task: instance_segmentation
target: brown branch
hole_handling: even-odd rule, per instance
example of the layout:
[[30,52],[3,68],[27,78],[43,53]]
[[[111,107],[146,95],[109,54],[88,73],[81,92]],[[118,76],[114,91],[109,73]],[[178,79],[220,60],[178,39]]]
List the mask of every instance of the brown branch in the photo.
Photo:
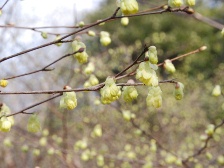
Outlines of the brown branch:
[[139,60],[141,56],[145,54],[148,50],[148,47],[146,46],[144,46],[144,48],[140,55],[134,60],[135,61],[123,70],[117,74],[116,73],[115,78],[119,76],[123,73],[129,69],[134,65],[135,65],[138,60]]
[[13,116],[19,114],[23,114],[21,113],[27,114],[27,112],[24,112],[27,110],[37,106],[44,103],[54,99],[62,95],[62,93],[58,94],[52,97],[42,101],[29,106],[17,112],[7,115],[6,116],[6,117]]
[[29,75],[43,71],[51,71],[54,69],[49,69],[48,67],[65,58],[74,54],[83,52],[84,50],[84,48],[80,48],[78,51],[68,54],[65,55],[61,57],[49,64],[42,68],[41,69],[26,73],[19,75],[6,78],[3,79],[7,80],[14,79],[20,77]]
[[198,20],[207,24],[220,30],[222,30],[224,27],[224,25],[213,20],[200,14],[201,13],[195,13],[191,16],[194,18],[197,20]]
[[[212,136],[208,136],[206,140],[205,141],[204,145],[193,154],[187,157],[186,159],[182,160],[182,162],[183,164],[188,162],[190,159],[198,156],[204,152],[206,150],[211,139],[213,139],[213,137]],[[214,132],[220,127],[224,125],[224,120],[222,120],[222,122],[216,126],[215,125]]]
[[119,10],[119,8],[116,9],[112,16],[109,17],[105,19],[101,20],[98,21],[87,26],[83,27],[83,28],[76,31],[68,34],[64,36],[57,40],[47,43],[44,44],[33,48],[28,49],[18,53],[5,57],[1,59],[0,58],[0,63],[12,58],[19,56],[32,51],[49,46],[60,42],[64,39],[66,39],[66,38],[76,34],[82,31],[100,24],[104,22],[106,22],[119,19],[125,17],[135,17],[147,15],[160,14],[167,12],[183,12],[188,13],[188,9],[186,6],[185,8],[171,9],[170,8],[158,11],[153,12],[149,12],[137,14],[125,16],[116,16],[116,15]]
[[[175,61],[181,58],[194,54],[198,53],[207,49],[207,47],[205,46],[203,46],[193,51],[189,52],[185,54],[183,54],[172,59],[169,60],[171,61]],[[159,63],[158,66],[161,66],[165,63],[163,62],[164,63]]]
[[8,0],[5,1],[5,2],[0,9],[1,11],[3,9],[5,5],[10,1]]
[[[15,92],[1,92],[0,90],[0,95],[4,95],[19,94],[52,94],[68,92],[75,91],[75,92],[92,91],[96,91],[100,89],[104,86],[104,82],[99,84],[98,85],[86,88],[78,88],[67,90],[54,90],[38,91],[31,91]],[[117,86],[142,86],[145,84],[141,83],[118,83]],[[172,79],[171,80],[167,80],[159,81],[159,83],[175,83],[177,82]]]

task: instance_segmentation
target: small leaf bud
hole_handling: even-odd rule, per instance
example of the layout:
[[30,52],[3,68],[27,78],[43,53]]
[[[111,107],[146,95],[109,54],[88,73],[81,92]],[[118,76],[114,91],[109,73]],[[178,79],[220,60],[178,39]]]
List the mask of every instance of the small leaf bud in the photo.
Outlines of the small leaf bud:
[[167,72],[171,74],[173,74],[176,70],[171,60],[167,59],[166,61],[165,59],[164,67],[166,71]]

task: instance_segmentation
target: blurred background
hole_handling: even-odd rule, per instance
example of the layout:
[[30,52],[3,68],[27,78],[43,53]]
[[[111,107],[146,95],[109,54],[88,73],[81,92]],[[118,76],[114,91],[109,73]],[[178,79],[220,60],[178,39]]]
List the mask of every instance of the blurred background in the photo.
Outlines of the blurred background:
[[[0,132],[0,162],[0,167],[72,167],[83,168],[88,167],[121,168],[181,167],[187,167],[180,163],[180,159],[185,159],[197,152],[204,144],[202,139],[209,124],[219,125],[224,117],[224,102],[223,96],[216,97],[212,96],[212,91],[215,85],[223,86],[224,80],[223,76],[224,66],[224,39],[221,35],[221,30],[195,19],[193,16],[182,13],[165,13],[157,15],[152,15],[130,18],[128,26],[123,26],[119,20],[109,22],[102,26],[97,26],[89,30],[96,31],[97,37],[90,37],[86,33],[78,36],[86,45],[90,63],[94,63],[96,69],[94,73],[100,82],[104,82],[107,76],[112,76],[122,70],[134,60],[142,51],[144,44],[156,46],[160,62],[197,49],[205,45],[207,50],[173,62],[177,70],[173,75],[167,74],[161,66],[157,72],[160,80],[175,79],[185,85],[185,94],[183,100],[178,101],[173,97],[174,86],[170,84],[160,84],[163,92],[163,106],[158,109],[150,108],[146,106],[147,86],[136,86],[139,94],[138,99],[131,103],[126,103],[121,99],[109,105],[103,105],[99,103],[100,97],[99,92],[77,92],[78,106],[72,111],[62,111],[59,107],[60,97],[29,110],[27,112],[36,112],[41,121],[42,131],[36,134],[27,132],[26,127],[29,115],[21,114],[15,116],[15,124],[9,133]],[[63,36],[77,29],[65,27],[32,30],[33,27],[52,26],[74,26],[83,21],[88,24],[107,17],[113,13],[117,7],[114,0],[96,0],[74,1],[70,0],[58,1],[44,1],[25,0],[21,1],[9,1],[3,9],[0,20],[1,58],[53,41],[57,35]],[[50,67],[55,70],[47,72],[41,72],[31,75],[9,80],[9,85],[0,91],[62,90],[65,85],[80,89],[89,77],[83,72],[87,64],[80,65],[73,57],[68,57]],[[39,69],[50,63],[54,60],[64,55],[72,52],[71,43],[64,43],[59,47],[54,45],[39,49],[0,63],[0,79],[6,78]],[[219,127],[213,137],[208,146],[201,154],[189,159],[188,167],[203,168],[201,167],[216,168],[224,166],[224,156],[223,127]],[[193,9],[202,15],[224,25],[224,4],[222,0],[197,0],[197,4]],[[38,102],[51,97],[51,95],[0,95],[0,102],[4,103],[10,108],[12,113],[16,112]],[[140,11],[167,4],[167,0],[138,0]],[[101,46],[99,38],[100,31],[109,31],[113,43],[106,47]],[[124,109],[135,115],[135,119],[129,120],[122,115]],[[48,39],[43,39],[39,31],[48,32]],[[125,83],[129,78],[135,80],[135,76],[118,80]],[[72,36],[67,39],[73,39],[78,37]],[[22,26],[17,29],[13,26]],[[1,1],[0,6],[5,2]]]

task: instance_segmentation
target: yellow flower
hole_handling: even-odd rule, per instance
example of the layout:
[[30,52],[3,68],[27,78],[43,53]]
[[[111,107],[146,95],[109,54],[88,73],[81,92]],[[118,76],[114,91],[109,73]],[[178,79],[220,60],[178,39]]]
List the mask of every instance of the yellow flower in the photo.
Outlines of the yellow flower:
[[3,79],[1,80],[0,81],[0,86],[2,87],[6,87],[8,85],[8,81]]
[[100,34],[100,43],[104,46],[106,46],[110,44],[111,42],[110,34],[109,33],[105,31],[101,31]]
[[127,26],[129,23],[129,18],[128,17],[125,17],[121,18],[121,23],[123,26]]
[[149,86],[149,91],[146,99],[147,105],[147,106],[152,107],[158,108],[162,106],[162,92],[159,86],[151,86],[150,88]]
[[168,5],[173,8],[177,7],[181,7],[183,4],[183,0],[168,0]]
[[121,0],[120,4],[121,10],[123,15],[129,15],[137,13],[139,9],[138,4],[136,0]]

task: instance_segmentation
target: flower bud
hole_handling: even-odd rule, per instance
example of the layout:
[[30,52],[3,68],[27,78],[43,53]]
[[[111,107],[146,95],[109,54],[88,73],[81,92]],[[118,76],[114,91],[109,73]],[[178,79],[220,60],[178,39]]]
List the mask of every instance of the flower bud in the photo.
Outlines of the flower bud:
[[32,114],[29,119],[28,121],[27,128],[28,132],[36,133],[40,131],[41,130],[41,126],[38,116],[36,114]]
[[81,29],[85,24],[84,21],[80,21],[78,25]]
[[102,155],[98,155],[97,158],[97,165],[100,167],[104,166],[104,157]]
[[187,0],[187,5],[190,6],[195,6],[195,0]]
[[224,166],[224,156],[220,155],[219,157],[218,155],[217,161],[219,165]]
[[2,10],[0,8],[0,17],[2,14]]
[[75,143],[74,148],[77,149],[86,149],[88,145],[87,142],[87,140],[85,139],[81,140],[79,140]]
[[176,70],[174,66],[171,61],[172,60],[167,59],[166,61],[165,59],[164,67],[166,71],[167,72],[171,74],[173,74]]
[[173,8],[178,7],[178,8],[182,6],[183,4],[183,0],[168,0],[168,5]]
[[12,147],[13,145],[11,139],[7,138],[5,138],[3,142],[4,146],[8,147]]
[[89,160],[91,156],[90,157],[91,153],[90,150],[86,149],[88,150],[83,151],[83,153],[81,155],[81,159],[84,161],[88,161]]
[[146,100],[147,106],[151,107],[158,108],[162,106],[162,92],[159,86],[152,86],[148,88],[150,89],[149,90]]
[[39,156],[40,154],[40,150],[38,149],[33,149],[33,151],[32,151],[34,156]]
[[21,151],[24,152],[28,152],[29,148],[27,145],[23,145],[21,148]]
[[222,37],[224,37],[224,27],[221,32]]
[[90,75],[89,81],[91,85],[91,86],[95,86],[95,85],[99,84],[99,81],[95,75]]
[[95,69],[95,65],[91,62],[90,61],[85,69],[84,68],[84,73],[88,75],[93,73]]
[[127,26],[129,23],[129,18],[128,17],[125,17],[121,18],[121,23],[123,26]]
[[154,69],[151,68],[151,64],[147,61],[148,62],[144,62],[140,63],[139,68],[137,70],[136,75],[136,79],[140,80],[143,83],[148,86],[157,86],[158,84],[158,78]]
[[76,40],[72,42],[72,47],[74,52],[77,52],[78,51],[82,48],[84,48],[84,51],[80,53],[81,52],[79,52],[75,54],[74,53],[74,57],[78,60],[78,62],[82,64],[87,62],[88,56],[88,54],[86,52],[86,48],[85,44],[79,41]]
[[176,100],[181,100],[183,98],[184,94],[183,89],[184,91],[184,85],[180,82],[178,82],[175,87],[174,95]]
[[2,117],[0,123],[0,131],[5,132],[9,132],[11,128],[12,124],[11,123],[6,117]]
[[87,33],[88,35],[93,37],[97,34],[93,31],[89,30]]
[[[60,108],[64,108],[69,110],[73,110],[77,105],[77,102],[76,93],[72,91],[73,92],[64,92],[60,101]],[[70,88],[64,90],[68,90],[71,88],[69,87]]]
[[[56,42],[58,40],[62,37],[59,35],[57,35],[55,39]],[[56,43],[54,44],[58,46],[58,47],[62,45],[62,43],[58,42],[60,43]]]
[[101,125],[97,124],[94,128],[93,130],[93,134],[91,134],[95,137],[101,137],[102,135],[102,129]]
[[138,95],[138,93],[134,86],[124,86],[122,90],[123,90],[122,95],[123,99],[127,102],[131,102],[135,99],[137,99]]
[[111,42],[110,34],[108,32],[102,31],[100,33],[100,43],[104,46],[108,46]]
[[0,86],[2,87],[6,87],[8,85],[8,81],[3,79],[1,80],[0,81]]
[[51,148],[47,150],[48,155],[52,155],[55,154],[55,149],[51,147]]
[[45,39],[49,38],[48,37],[48,34],[45,32],[41,32],[41,36]]
[[109,104],[114,101],[118,99],[120,97],[121,93],[120,86],[117,86],[115,83],[115,79],[111,77],[108,77],[105,82],[105,86],[100,90],[101,98],[101,102],[104,104]]
[[126,121],[130,121],[132,117],[131,116],[131,112],[129,110],[125,110],[123,111],[122,112],[123,117]]
[[42,146],[46,146],[47,144],[47,138],[46,137],[42,137],[39,141],[39,144]]
[[212,93],[212,95],[217,97],[221,95],[221,89],[220,85],[216,85],[213,90]]
[[210,123],[207,127],[207,130],[206,128],[205,133],[209,136],[213,136],[215,129],[215,125],[211,124]]
[[148,49],[148,53],[147,51],[145,56],[149,58],[149,62],[152,64],[157,64],[158,62],[157,51],[155,46],[150,46]]
[[121,0],[120,4],[121,10],[123,15],[129,15],[137,13],[139,9],[138,4],[136,0]]

